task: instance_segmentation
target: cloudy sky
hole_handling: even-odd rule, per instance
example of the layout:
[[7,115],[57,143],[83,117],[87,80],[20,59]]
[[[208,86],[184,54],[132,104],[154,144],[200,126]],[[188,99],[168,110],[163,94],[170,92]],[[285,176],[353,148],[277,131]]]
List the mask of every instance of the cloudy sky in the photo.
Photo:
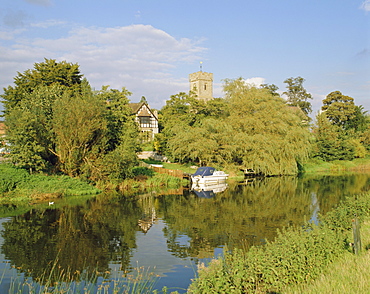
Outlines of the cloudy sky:
[[188,74],[199,70],[202,61],[203,71],[214,73],[214,97],[223,97],[222,80],[242,77],[247,80],[277,85],[282,93],[285,89],[284,79],[301,76],[306,80],[304,86],[314,97],[312,103],[316,112],[321,106],[322,99],[332,91],[339,91],[354,98],[357,105],[363,105],[366,110],[370,110],[370,0],[219,0],[103,0],[1,0],[0,11],[0,91],[12,83],[17,73],[32,68],[34,63],[42,62],[45,58],[79,63],[81,72],[96,90],[105,84],[117,89],[125,87],[134,94],[129,99],[136,103],[144,95],[152,107],[160,109],[171,95],[189,91]]

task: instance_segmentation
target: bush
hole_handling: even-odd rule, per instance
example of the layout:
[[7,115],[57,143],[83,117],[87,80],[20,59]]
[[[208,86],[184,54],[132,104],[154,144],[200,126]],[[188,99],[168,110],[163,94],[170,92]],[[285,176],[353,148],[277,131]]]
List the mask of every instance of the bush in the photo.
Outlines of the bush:
[[155,172],[153,170],[146,167],[134,167],[133,169],[133,173],[135,177],[141,175],[150,177],[154,176]]
[[4,193],[9,192],[16,189],[19,184],[28,180],[29,176],[28,172],[26,170],[13,167],[13,166],[6,164],[0,164],[0,193]]
[[69,177],[64,175],[58,176],[49,176],[41,174],[34,174],[30,175],[26,170],[13,167],[15,166],[0,164],[0,193],[4,193],[14,191],[16,191],[26,195],[48,193],[58,193],[62,195],[73,195],[96,194],[102,192],[90,184],[89,184],[78,179]]

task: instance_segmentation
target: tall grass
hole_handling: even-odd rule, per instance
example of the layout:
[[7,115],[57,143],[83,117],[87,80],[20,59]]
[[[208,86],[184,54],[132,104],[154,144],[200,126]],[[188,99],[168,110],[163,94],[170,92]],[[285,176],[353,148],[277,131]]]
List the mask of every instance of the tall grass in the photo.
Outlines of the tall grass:
[[49,194],[56,196],[82,195],[91,194],[97,194],[101,192],[100,190],[89,184],[80,180],[63,175],[55,176],[50,176],[42,174],[34,174],[30,175],[27,171],[20,169],[8,164],[0,164],[0,193],[5,193],[14,192],[6,195],[16,197],[20,195],[31,197],[36,195]]
[[[155,290],[155,286],[159,278],[149,268],[139,267],[135,268],[132,273],[122,273],[117,271],[100,273],[97,271],[91,274],[84,272],[77,272],[73,273],[66,271],[60,270],[56,261],[49,272],[45,272],[36,282],[30,278],[18,276],[9,283],[9,289],[7,293],[12,294],[18,293],[21,294],[71,294],[109,294],[113,293],[118,294],[135,294],[158,293],[158,290]],[[8,282],[1,279],[1,283]],[[167,289],[163,289],[164,294]]]
[[[355,255],[350,252],[346,252],[339,260],[327,268],[326,272],[321,275],[318,279],[310,283],[291,286],[284,289],[284,293],[288,294],[299,293],[313,294],[320,293],[324,294],[339,293],[347,293],[351,294],[364,293],[369,293],[370,277],[370,252],[365,250],[359,255]],[[370,241],[370,219],[369,219],[362,225],[361,232],[361,236],[365,249],[369,249]]]
[[361,171],[370,172],[370,158],[368,157],[366,158],[358,158],[351,161],[339,160],[328,162],[323,161],[318,159],[311,159],[304,164],[304,173],[328,173],[332,174],[332,173],[355,172],[363,172]]

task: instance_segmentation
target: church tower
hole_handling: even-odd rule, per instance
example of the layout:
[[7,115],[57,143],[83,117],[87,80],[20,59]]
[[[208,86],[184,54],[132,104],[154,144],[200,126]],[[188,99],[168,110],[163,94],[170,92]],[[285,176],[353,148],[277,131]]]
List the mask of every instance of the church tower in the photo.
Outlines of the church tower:
[[201,70],[200,71],[190,74],[189,73],[190,90],[196,94],[196,99],[202,100],[206,102],[213,99],[213,73],[208,73]]

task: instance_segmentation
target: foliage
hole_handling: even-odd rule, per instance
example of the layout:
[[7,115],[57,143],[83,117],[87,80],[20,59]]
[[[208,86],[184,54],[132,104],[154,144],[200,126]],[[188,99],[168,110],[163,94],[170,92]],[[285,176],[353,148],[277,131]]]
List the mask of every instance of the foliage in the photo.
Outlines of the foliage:
[[288,101],[288,105],[293,106],[299,107],[307,116],[312,112],[312,108],[311,104],[308,100],[308,99],[312,99],[312,95],[308,93],[307,92],[305,88],[303,87],[303,83],[305,79],[301,77],[291,78],[293,77],[289,78],[284,81],[287,85],[287,91],[286,91],[282,93],[288,97],[287,103]]
[[314,132],[316,139],[316,149],[312,156],[318,157],[326,161],[341,160],[351,160],[354,158],[362,158],[366,156],[367,152],[370,148],[368,137],[369,119],[362,106],[356,106],[352,97],[346,96],[338,91],[329,93],[323,101],[322,112],[317,115],[316,120],[316,125],[314,128]]
[[40,194],[57,194],[66,196],[69,195],[74,195],[97,194],[101,192],[100,190],[87,183],[80,180],[61,175],[57,176],[49,176],[38,174],[29,175],[24,169],[17,168],[11,165],[0,164],[0,193],[13,192],[30,197]]
[[54,104],[53,111],[53,130],[55,134],[55,154],[58,158],[59,169],[70,176],[78,176],[81,172],[81,165],[83,165],[87,158],[93,156],[102,151],[103,146],[101,146],[106,132],[106,123],[102,116],[103,110],[103,106],[95,97],[81,97],[75,98],[68,97],[57,100]]
[[[314,282],[306,284],[293,285],[292,287],[288,286],[283,292],[287,294],[294,293],[316,294],[317,293],[323,294],[340,293],[368,293],[368,286],[370,267],[370,255],[366,253],[365,254],[357,255],[348,252],[336,262],[329,266],[324,274]],[[361,226],[362,240],[362,244],[370,244],[370,224],[368,220],[363,224]]]
[[149,177],[154,176],[154,172],[153,169],[150,169],[146,167],[135,167],[133,170],[133,174],[136,176],[142,175],[147,176]]
[[7,139],[10,143],[12,151],[10,157],[13,163],[31,171],[55,173],[61,172],[73,177],[82,177],[89,180],[100,181],[119,181],[133,176],[132,169],[137,163],[136,152],[139,148],[137,139],[139,134],[138,129],[128,105],[128,97],[131,93],[124,88],[120,91],[105,86],[99,91],[93,92],[86,79],[82,79],[78,65],[46,59],[43,63],[36,63],[33,70],[28,70],[15,76],[15,86],[10,86],[5,90],[3,95],[5,110],[5,122],[7,126]]
[[351,220],[355,214],[361,219],[370,215],[369,207],[370,203],[370,195],[360,195],[344,202],[336,209],[322,217],[322,225],[318,226],[310,224],[303,228],[290,228],[282,231],[274,241],[262,247],[254,247],[246,253],[241,250],[225,251],[224,256],[212,261],[206,268],[203,264],[199,268],[199,276],[190,287],[190,293],[236,293],[261,292],[265,293],[280,292],[288,285],[305,283],[318,277],[326,268],[330,264],[345,252],[345,243],[347,236],[344,232],[351,228]]
[[279,89],[276,85],[272,84],[261,84],[261,88],[268,89],[266,90],[270,91],[271,95],[276,96],[280,96],[278,92],[276,91]]
[[[347,125],[349,121],[355,117],[356,109],[353,98],[348,96],[343,95],[340,91],[334,91],[327,95],[323,102],[322,110],[326,112],[327,117],[333,124],[345,129],[348,129]],[[356,110],[359,111],[359,109]]]
[[190,96],[183,95],[173,96],[161,112],[161,122],[163,129],[158,145],[166,147],[161,150],[165,155],[174,161],[182,163],[195,163],[199,165],[209,165],[224,166],[230,164],[246,168],[252,168],[259,172],[269,175],[288,174],[295,174],[298,170],[298,166],[308,155],[310,147],[310,136],[307,125],[303,122],[305,115],[288,107],[283,99],[274,95],[268,90],[247,86],[241,78],[236,80],[226,80],[224,88],[226,99],[212,100],[207,103],[195,100]]
[[4,89],[4,94],[0,96],[6,101],[3,102],[5,107],[5,115],[6,115],[23,100],[27,98],[36,88],[41,87],[58,86],[60,93],[68,92],[72,95],[81,92],[81,85],[83,82],[82,76],[79,70],[79,66],[76,64],[67,63],[66,61],[58,62],[56,60],[46,59],[41,63],[35,63],[32,70],[27,70],[23,73],[19,73],[14,79],[15,86],[9,86]]
[[314,129],[316,140],[316,144],[317,148],[315,156],[320,158],[326,161],[341,160],[350,160],[354,159],[355,155],[355,149],[349,137],[344,133],[340,127],[331,123],[327,117],[325,111],[317,116],[317,125]]
[[17,168],[12,167],[11,165],[1,164],[0,165],[0,193],[4,193],[12,191],[21,183],[27,181],[29,177],[29,174],[25,170]]

